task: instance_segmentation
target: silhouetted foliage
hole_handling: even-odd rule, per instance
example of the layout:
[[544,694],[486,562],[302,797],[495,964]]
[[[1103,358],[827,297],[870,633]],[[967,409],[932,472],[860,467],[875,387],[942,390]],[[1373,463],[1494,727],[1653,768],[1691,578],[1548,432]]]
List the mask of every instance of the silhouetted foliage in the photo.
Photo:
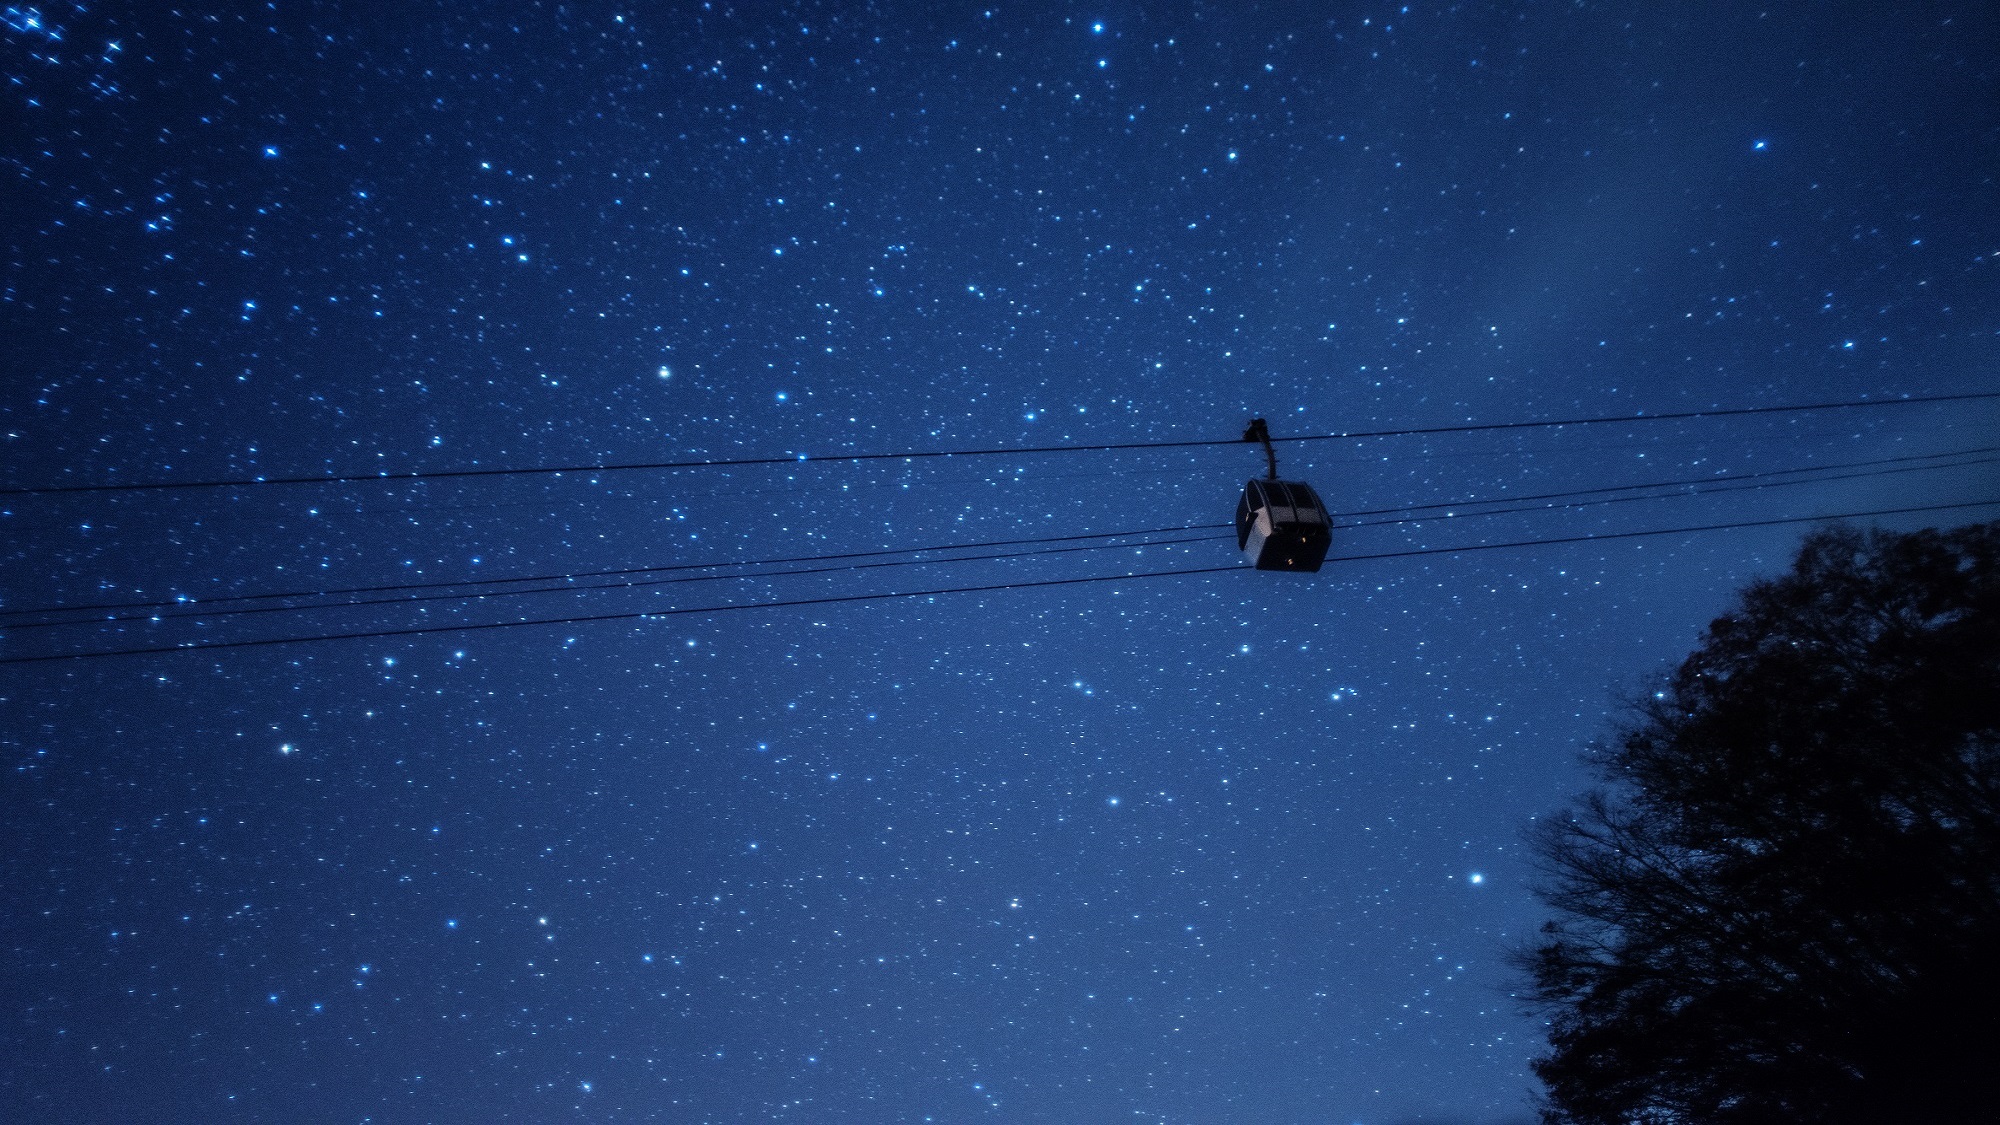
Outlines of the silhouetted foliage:
[[1755,584],[1594,758],[1608,788],[1538,828],[1534,840],[1543,868],[1542,896],[1558,915],[1519,960],[1550,1020],[1550,1054],[1537,1061],[1547,1122],[1992,1122],[2000,1112],[2000,603],[2000,522],[1902,535],[1837,528],[1809,536],[1789,574]]

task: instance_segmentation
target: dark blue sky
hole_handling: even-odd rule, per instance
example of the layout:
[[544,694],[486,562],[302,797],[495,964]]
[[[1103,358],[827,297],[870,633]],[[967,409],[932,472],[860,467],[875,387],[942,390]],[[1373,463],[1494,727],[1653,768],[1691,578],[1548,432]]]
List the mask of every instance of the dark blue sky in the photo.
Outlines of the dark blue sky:
[[[1320,4],[343,4],[9,6],[0,15],[0,396],[5,658],[945,589],[1232,565],[1226,520],[1261,459],[1252,446],[121,492],[21,492],[91,485],[1231,439],[1257,414],[1282,436],[2000,391],[2000,29],[1990,5]],[[1512,999],[1503,956],[1540,922],[1519,833],[1588,783],[1576,756],[1751,578],[1783,567],[1807,524],[1357,561],[1344,557],[1992,499],[1998,408],[1979,402],[1281,444],[1284,470],[1314,483],[1345,525],[1316,578],[1241,570],[1123,582],[0,666],[0,1119],[29,1121],[1510,1123],[1528,1119],[1539,1024]],[[188,619],[140,603],[761,560],[1180,527],[1172,546]],[[1813,468],[1785,485],[1483,516],[1468,501]],[[1899,528],[1991,517],[1966,508],[1885,518]],[[1448,520],[1383,523],[1416,504],[1460,504]],[[132,603],[55,619],[26,610]]]

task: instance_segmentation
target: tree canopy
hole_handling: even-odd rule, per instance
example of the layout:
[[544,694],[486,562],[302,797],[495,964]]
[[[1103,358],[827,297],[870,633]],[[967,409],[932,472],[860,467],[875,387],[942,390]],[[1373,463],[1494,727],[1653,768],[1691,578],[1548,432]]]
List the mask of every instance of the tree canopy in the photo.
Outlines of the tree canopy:
[[1520,958],[1533,997],[1550,1018],[1550,1052],[1533,1065],[1546,1086],[1545,1120],[1580,1123],[1991,1121],[2000,1103],[2000,522],[1903,534],[1835,528],[1810,535],[1788,574],[1752,584],[1691,653],[1592,755],[1604,787],[1532,833],[1553,918]]

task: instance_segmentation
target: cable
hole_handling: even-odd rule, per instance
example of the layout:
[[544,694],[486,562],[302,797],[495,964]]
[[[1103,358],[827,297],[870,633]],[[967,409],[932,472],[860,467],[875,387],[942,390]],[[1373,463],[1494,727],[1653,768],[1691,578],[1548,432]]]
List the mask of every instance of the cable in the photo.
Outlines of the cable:
[[44,662],[88,657],[141,655],[209,649],[255,647],[294,643],[397,637],[442,632],[461,632],[536,625],[570,625],[727,611],[734,609],[783,608],[959,593],[988,592],[1048,586],[1073,585],[1170,575],[1215,573],[1243,569],[1235,565],[1190,570],[1102,576],[906,592],[892,592],[722,606],[673,609],[510,622],[498,622],[299,637],[276,638],[40,656],[0,658],[0,665]]
[[[17,496],[182,490],[288,484],[373,483],[527,475],[762,466],[808,463],[855,462],[959,457],[1206,447],[1244,444],[1240,439],[957,450],[814,456],[806,455],[703,461],[605,464],[555,467],[492,468],[289,477],[258,477],[197,481],[53,486],[0,489],[0,496]],[[1302,442],[1411,436],[1756,415],[1993,399],[2000,398],[2000,392],[1974,393],[1661,413],[1332,433],[1272,438],[1274,442]]]
[[[662,618],[685,615],[710,615],[742,610],[790,608],[967,593],[980,593],[1243,571],[1243,565],[1226,566],[901,592],[894,592],[502,622],[495,622],[202,643],[19,657],[0,658],[0,665],[41,663],[100,657],[149,655],[347,640],[380,639],[443,633],[460,633],[529,626],[575,625]],[[1361,562],[1440,554],[1457,554],[1513,548],[1652,537],[1980,507],[2000,506],[1998,499],[1671,528],[1436,548],[1423,548],[1335,558],[1329,562]]]
[[[854,550],[840,554],[807,554],[785,558],[752,558],[738,562],[682,562],[664,567],[624,567],[610,571],[578,571],[564,575],[524,575],[510,579],[454,579],[424,583],[393,583],[371,587],[339,587],[317,591],[288,591],[258,595],[217,595],[213,597],[182,597],[168,601],[137,601],[29,609],[0,609],[0,617],[44,617],[58,613],[96,613],[126,609],[185,609],[189,607],[218,607],[242,601],[271,601],[275,599],[317,599],[409,591],[427,591],[525,583],[569,583],[573,581],[677,571],[709,571],[731,567],[782,567],[799,562],[832,562],[846,558],[872,558],[889,554],[917,554],[939,550],[976,550],[993,546],[1023,546],[1045,542],[1074,542],[1088,538],[1124,538],[1141,534],[1170,534],[1187,530],[1217,530],[1231,525],[1218,521],[1213,524],[1183,524],[1088,534],[1062,534],[1032,538],[998,538],[981,542],[950,542],[933,546],[901,546],[879,550]],[[1566,498],[1651,488],[1673,488],[1733,480],[1754,480],[1771,476],[1792,476],[1806,472],[1827,472],[1833,468],[1866,468],[1880,464],[1903,464],[1912,460],[1930,460],[1988,452],[2000,452],[2000,446],[1976,446],[1953,450],[1801,466],[1797,468],[1772,468],[1758,472],[1739,472],[1625,484],[1607,484],[1598,488],[1572,488],[1558,492],[1536,492],[1522,496],[1495,496],[1395,506],[1391,508],[1364,508],[1347,512],[1332,512],[1336,518],[1474,506]],[[1572,508],[1589,504],[1534,504],[1481,512],[1463,512],[1468,516]],[[1341,526],[1384,526],[1447,516],[1414,516],[1407,518],[1352,523]],[[1809,480],[1793,480],[1799,485],[1826,480],[1851,480],[1857,476],[1876,476],[1873,471],[1843,476],[1815,476]],[[1959,468],[1965,464],[1986,464],[1990,457],[1953,464],[1931,464],[1923,468]],[[115,619],[84,619],[70,623],[49,623],[45,625],[82,625],[99,621],[135,621],[126,617]],[[1697,488],[1692,494],[1730,490],[1735,488]],[[457,597],[485,597],[477,590]],[[379,605],[383,603],[333,603],[337,605]],[[28,627],[45,623],[16,623],[15,627]],[[1669,496],[1627,496],[1631,498],[1665,498]],[[182,613],[171,617],[199,617]],[[319,609],[323,607],[295,607],[299,609]]]
[[[1974,460],[1938,465],[1918,466],[1815,477],[1795,480],[1766,480],[1753,483],[1690,488],[1687,492],[1612,497],[1563,503],[1541,503],[1466,512],[1449,512],[1442,515],[1406,517],[1335,525],[1333,530],[1427,522],[1451,519],[1574,509],[1627,502],[1670,499],[1838,481],[1971,466],[1992,463],[2000,458],[1981,458]],[[1739,478],[1717,478],[1727,480]]]
[[932,565],[972,561],[986,561],[1114,549],[1139,549],[1214,541],[1226,537],[1204,536],[1133,544],[1102,544],[924,560],[907,560],[725,575],[705,575],[649,580],[637,580],[589,585],[560,585],[520,590],[418,595],[328,603],[320,605],[239,607],[174,613],[145,613],[64,621],[20,623],[1,627],[10,632],[30,629],[159,620],[204,619],[273,613],[297,613],[446,600],[473,602],[491,598],[548,593],[566,593],[654,587],[677,584],[731,580],[761,579],[918,565]]
[[[1497,496],[1485,499],[1470,499],[1338,513],[1343,518],[1426,510],[1436,508],[1456,508],[1487,504],[1566,498],[1649,488],[1689,486],[1721,481],[1736,481],[1919,461],[2000,452],[2000,446],[1984,446],[1931,454],[1911,455],[1746,473],[1718,474],[1692,478],[1517,496]],[[1921,467],[1924,468],[1950,468],[1958,465]],[[1963,464],[1982,464],[1989,458]]]
[[[671,492],[661,492],[649,485],[586,481],[590,495],[543,495],[531,500],[494,500],[458,501],[425,498],[412,491],[361,498],[349,496],[317,502],[322,509],[338,508],[340,514],[356,516],[430,514],[530,510],[546,513],[556,508],[595,507],[620,503],[657,507],[684,505],[695,499],[834,497],[857,500],[871,493],[909,494],[911,484],[888,478],[821,484],[807,484],[794,472],[756,483],[744,482],[741,487],[685,488],[677,482]],[[1070,481],[1155,480],[1185,477],[1186,467],[1162,467],[1157,461],[1150,468],[1056,471],[1050,467],[1029,473],[1022,467],[1011,467],[995,472],[980,470],[969,461],[964,474],[942,475],[943,470],[925,477],[924,489],[960,487],[1000,490]],[[1520,450],[1498,448],[1478,450],[1426,450],[1420,455],[1424,461],[1520,460]],[[1314,472],[1331,472],[1335,466],[1380,464],[1380,456],[1358,452],[1314,458]],[[1671,447],[1709,447],[1717,439],[1683,435],[1651,441],[1646,448],[1654,454]],[[1584,444],[1580,442],[1563,446],[1564,454],[1629,453],[1632,443]],[[203,516],[214,527],[221,519],[269,520],[269,513],[210,509]],[[796,467],[811,467],[812,463],[787,462]]]
[[[100,621],[144,620],[151,616],[181,618],[355,607],[444,600],[476,600],[525,594],[639,588],[707,581],[756,579],[973,561],[986,561],[1114,549],[1138,549],[1215,541],[1215,537],[1197,537],[1130,544],[1108,544],[932,559],[912,559],[840,566],[581,585],[569,584],[521,590],[412,596],[331,603],[313,606],[287,606],[156,615],[144,615],[37,624],[90,624]],[[1437,520],[1576,509],[1635,501],[1660,500],[1826,482],[1990,463],[2000,459],[1988,458],[1942,465],[1918,466],[1790,480],[1767,480],[1733,486],[1695,487],[1688,492],[1602,498],[1565,503],[1545,503],[1437,516],[1417,516],[1334,525],[1333,530],[1430,522]],[[1228,523],[1211,526],[1228,529]]]
[[[1211,536],[1130,544],[1107,544],[931,559],[912,559],[788,570],[759,570],[742,573],[587,584],[577,584],[577,579],[626,573],[667,572],[696,568],[691,565],[552,576],[545,580],[563,584],[518,589],[421,594],[327,602],[313,605],[237,606],[217,608],[187,608],[176,613],[159,606],[147,612],[57,621],[18,622],[0,626],[0,630],[13,631],[74,625],[97,625],[149,620],[215,619],[224,617],[342,609],[441,601],[481,601],[499,597],[657,587],[666,585],[729,580],[748,580],[971,561],[987,561],[1112,549],[1130,549],[1211,541]],[[1707,487],[1693,486],[1689,492],[1607,497],[1564,503],[1537,503],[1475,511],[1334,524],[1334,531],[1530,512],[1568,510],[1626,502],[1656,500],[1808,484],[1987,463],[1991,458],[1943,465],[1919,466],[1789,480],[1758,480],[1753,483]],[[1523,498],[1539,500],[1562,495],[1586,495],[1666,486],[1645,483]],[[1739,480],[1807,470],[1775,470],[1736,478],[1710,478],[1706,480]],[[1399,510],[1416,511],[1460,505],[1421,505]],[[244,599],[278,597],[283,595],[245,595]],[[474,583],[443,583],[434,585],[446,588]],[[425,589],[424,584],[389,589]],[[501,579],[492,582],[518,582],[522,579]],[[1202,530],[1230,527],[1221,523]],[[1474,501],[1465,506],[1501,501]],[[194,604],[178,603],[176,609]],[[1081,537],[1058,537],[1049,541]],[[1336,519],[1349,513],[1335,513]]]
[[1664,529],[1594,534],[1536,540],[1437,548],[1425,548],[1332,558],[1327,562],[1355,562],[1393,559],[1435,554],[1458,554],[1517,547],[1557,545],[1773,526],[1846,519],[1981,507],[2000,506],[2000,498],[1986,500],[1773,519]]
[[153,608],[171,608],[254,600],[329,597],[341,595],[577,579],[679,571],[826,562],[888,555],[1067,542],[1099,538],[1115,538],[1228,528],[1229,523],[1164,527],[1114,533],[1097,533],[865,551],[825,555],[696,564],[678,564],[491,579],[474,579],[336,588],[318,591],[281,592],[178,599],[167,601],[109,603],[10,610],[0,610],[0,614],[40,615],[54,613]]
[[[1228,523],[1101,533],[724,563],[667,565],[508,578],[458,580],[183,599],[171,601],[113,603],[0,611],[0,615],[40,616],[57,613],[133,609],[166,611],[60,621],[18,621],[0,628],[20,629],[166,618],[215,617],[267,612],[315,610],[442,600],[482,600],[489,597],[664,585],[672,582],[775,577],[894,566],[1012,558],[1049,553],[1187,543],[1202,540],[1180,540],[1038,552],[1028,552],[789,571],[771,571],[659,581],[574,585],[578,579],[736,567],[754,567],[826,562],[888,555],[1066,542],[1229,528]],[[1522,496],[1470,499],[1332,514],[1337,518],[1516,502],[1515,507],[1339,524],[1335,530],[1527,512],[1566,510],[1598,505],[1825,482],[1990,463],[1994,458],[1867,472],[1774,481],[1766,478],[1939,459],[1996,451],[1999,446],[1756,472],[1638,483]],[[523,590],[484,591],[333,602],[317,605],[244,608],[225,605],[238,601],[321,598],[412,590],[435,590],[531,582],[561,582],[565,585]],[[1568,504],[1530,504],[1526,502],[1668,487],[1692,487],[1690,492],[1591,500]],[[1757,484],[1727,487],[1722,482],[1760,480]]]

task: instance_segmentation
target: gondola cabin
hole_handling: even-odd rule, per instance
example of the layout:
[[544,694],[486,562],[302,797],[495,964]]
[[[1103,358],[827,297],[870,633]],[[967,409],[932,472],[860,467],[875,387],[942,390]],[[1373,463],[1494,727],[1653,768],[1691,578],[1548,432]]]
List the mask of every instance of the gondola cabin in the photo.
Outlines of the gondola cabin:
[[1314,573],[1320,570],[1330,546],[1331,532],[1327,511],[1311,486],[1302,482],[1255,478],[1247,482],[1236,513],[1236,525],[1239,548],[1257,569]]

